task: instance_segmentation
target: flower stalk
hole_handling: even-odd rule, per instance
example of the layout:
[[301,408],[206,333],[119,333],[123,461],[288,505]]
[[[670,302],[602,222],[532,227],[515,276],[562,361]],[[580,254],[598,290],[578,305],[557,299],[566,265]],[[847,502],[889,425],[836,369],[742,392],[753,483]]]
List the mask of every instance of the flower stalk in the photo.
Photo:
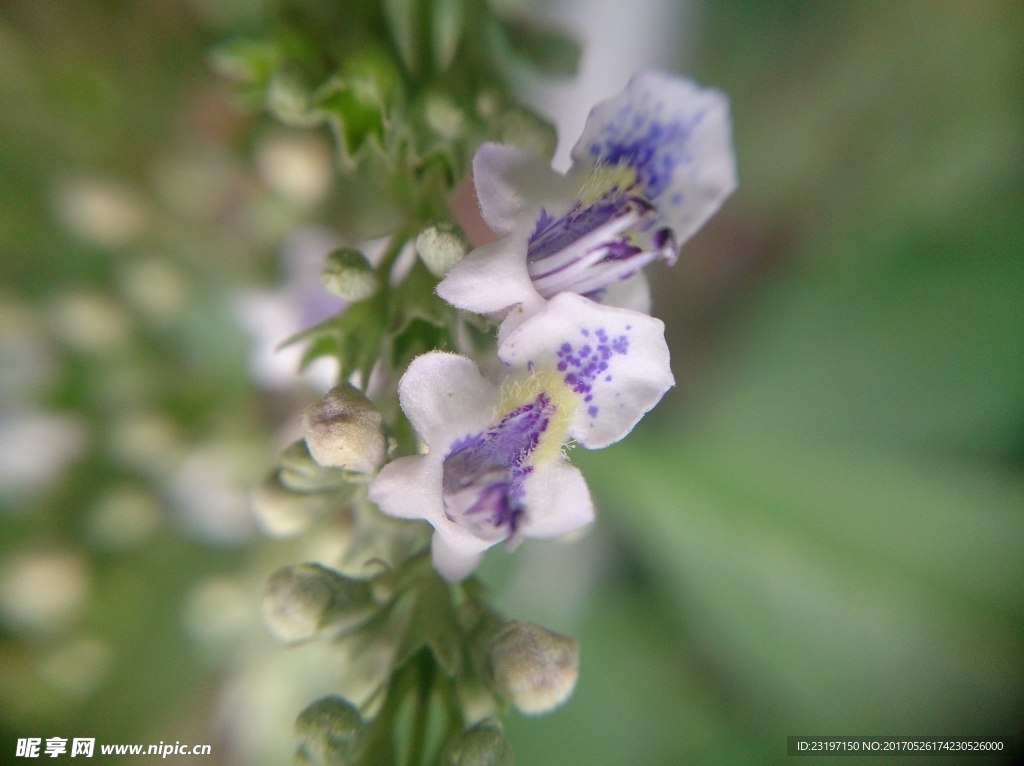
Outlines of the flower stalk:
[[[349,243],[325,255],[324,283],[347,302],[341,312],[290,340],[305,345],[304,364],[326,356],[338,365],[335,386],[303,414],[304,440],[290,447],[257,496],[258,510],[271,534],[315,536],[323,531],[321,500],[344,501],[349,520],[330,561],[286,567],[270,576],[264,602],[268,624],[283,641],[329,640],[348,651],[350,684],[299,715],[299,763],[506,765],[512,758],[496,714],[509,705],[532,716],[565,703],[577,683],[579,644],[573,637],[498,616],[474,573],[491,547],[514,550],[531,538],[563,538],[589,527],[596,515],[585,477],[567,458],[572,445],[598,450],[624,439],[674,384],[663,323],[652,315],[644,269],[676,261],[679,247],[716,211],[736,185],[727,102],[722,94],[668,73],[642,71],[618,95],[592,109],[566,175],[550,169],[551,131],[519,104],[509,88],[513,49],[538,52],[534,64],[562,68],[577,49],[557,35],[503,18],[491,3],[429,1],[415,4],[393,2],[338,18],[331,49],[309,29],[305,56],[294,57],[297,36],[222,50],[218,59],[280,118],[298,127],[330,126],[337,141],[339,211]],[[479,209],[493,240],[470,250],[455,192],[471,178]],[[382,253],[369,240],[386,235]]]

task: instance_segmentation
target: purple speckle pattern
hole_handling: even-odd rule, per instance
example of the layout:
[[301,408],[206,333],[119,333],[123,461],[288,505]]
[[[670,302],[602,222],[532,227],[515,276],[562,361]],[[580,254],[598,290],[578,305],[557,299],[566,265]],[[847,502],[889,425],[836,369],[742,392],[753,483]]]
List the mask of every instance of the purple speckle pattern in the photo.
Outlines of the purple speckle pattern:
[[562,373],[564,382],[588,404],[587,413],[592,419],[597,417],[600,411],[598,406],[592,403],[594,399],[594,384],[599,382],[610,383],[614,376],[609,370],[612,357],[628,355],[630,346],[628,334],[620,334],[613,337],[603,328],[580,328],[581,341],[575,346],[569,342],[563,342],[556,352],[557,360],[557,370]]
[[487,431],[461,439],[453,445],[443,464],[442,488],[446,514],[450,520],[469,528],[482,538],[496,540],[512,538],[517,532],[525,513],[523,481],[534,469],[527,463],[548,426],[556,408],[550,398],[542,392],[535,399],[512,410]]
[[[683,112],[666,104],[663,95],[648,87],[633,93],[631,98],[620,102],[617,109],[608,115],[598,134],[592,137],[585,150],[598,164],[626,164],[635,170],[643,192],[649,200],[656,201],[661,194],[672,185],[672,178],[680,167],[691,167],[695,160],[689,148],[690,137],[705,118],[706,112],[701,110]],[[673,206],[682,203],[681,193],[674,191],[669,201]]]

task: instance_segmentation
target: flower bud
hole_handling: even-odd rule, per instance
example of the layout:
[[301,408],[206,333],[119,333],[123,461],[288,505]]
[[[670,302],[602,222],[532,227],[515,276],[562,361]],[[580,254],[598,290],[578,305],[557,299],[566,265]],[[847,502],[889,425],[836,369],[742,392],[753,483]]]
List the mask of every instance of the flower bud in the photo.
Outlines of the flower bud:
[[323,630],[329,628],[340,633],[361,625],[377,609],[369,582],[345,577],[325,567],[315,564],[307,563],[283,568],[273,574],[268,581],[263,594],[263,612],[266,623],[275,635],[282,640],[291,643],[312,639]]
[[550,711],[562,703],[571,695],[578,677],[579,643],[575,638],[553,632],[534,624],[511,621],[494,638],[489,654],[492,679],[496,690],[511,701],[522,713],[539,714]]
[[330,390],[321,401],[306,410],[303,419],[306,443],[313,458],[322,466],[335,466],[362,473],[373,473],[385,460],[386,442],[380,413],[360,391],[345,382]]
[[461,137],[465,130],[465,115],[448,97],[440,93],[432,93],[427,96],[424,105],[424,117],[430,128],[441,137],[449,141],[454,141]]
[[326,696],[312,703],[301,712],[296,721],[295,729],[299,744],[296,754],[296,763],[306,766],[342,766],[346,764],[354,764],[366,726],[355,706],[340,696]]
[[323,284],[331,292],[351,302],[363,301],[375,294],[379,286],[377,276],[371,265],[361,251],[353,248],[342,248],[331,253],[326,261],[321,278]]
[[557,132],[554,126],[533,113],[524,109],[513,109],[503,116],[499,125],[499,138],[501,142],[511,144],[538,156],[549,159],[553,156],[557,143]]
[[420,232],[416,239],[415,245],[417,252],[430,272],[436,277],[442,277],[459,261],[464,257],[468,250],[465,239],[452,223],[442,222],[429,227]]
[[513,766],[513,755],[498,723],[493,721],[485,721],[467,730],[449,747],[444,762],[448,766]]
[[275,472],[266,478],[253,492],[251,498],[252,507],[258,522],[266,533],[275,537],[286,537],[300,533],[329,508],[331,498],[325,494],[296,492],[284,486],[281,482],[279,472]]
[[342,487],[348,480],[344,472],[336,468],[322,466],[314,460],[304,439],[299,439],[291,444],[281,455],[278,478],[284,488],[298,493],[325,492]]

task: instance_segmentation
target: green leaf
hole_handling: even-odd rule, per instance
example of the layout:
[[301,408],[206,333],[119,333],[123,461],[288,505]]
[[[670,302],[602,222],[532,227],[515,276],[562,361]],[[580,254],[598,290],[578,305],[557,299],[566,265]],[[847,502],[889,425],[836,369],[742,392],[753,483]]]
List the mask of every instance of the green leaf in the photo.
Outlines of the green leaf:
[[683,623],[697,626],[697,640],[708,643],[716,662],[739,686],[738,694],[766,696],[779,702],[756,722],[770,730],[928,730],[953,720],[966,730],[1011,723],[1006,714],[1024,679],[1024,654],[1018,638],[1024,628],[1024,569],[1018,552],[1024,548],[1024,482],[990,470],[950,471],[951,463],[871,451],[829,450],[750,436],[744,445],[701,438],[699,444],[660,443],[581,456],[579,461],[604,503],[604,518],[620,528]]
[[268,87],[274,74],[282,64],[283,56],[278,46],[268,41],[243,38],[236,38],[224,42],[212,49],[209,55],[212,66],[222,75],[240,83],[238,94],[241,101],[248,108],[260,108],[265,101]]
[[425,17],[425,0],[383,0],[385,15],[391,31],[393,39],[403,62],[409,72],[414,73],[418,71],[423,50],[423,40]]
[[454,58],[464,30],[465,18],[464,0],[433,0],[432,5],[433,22],[431,26],[432,36],[432,51],[435,68],[440,72],[447,70]]
[[494,42],[497,50],[513,60],[522,62],[543,74],[565,76],[576,74],[582,46],[574,39],[561,31],[540,24],[532,19],[514,17],[503,19],[491,28]]
[[221,74],[243,82],[265,85],[281,63],[282,57],[279,47],[268,41],[243,38],[234,38],[217,45],[211,50],[210,57],[214,66]]
[[385,136],[385,126],[383,108],[377,88],[371,81],[354,79],[346,81],[339,78],[333,80],[323,87],[317,97],[317,107],[327,119],[335,133],[344,158],[353,158],[369,141],[383,147]]
[[358,370],[368,375],[379,356],[380,343],[384,335],[383,301],[378,297],[349,306],[340,314],[286,340],[281,347],[300,342],[309,342],[309,346],[303,356],[303,366],[322,356],[335,356],[340,362],[339,378],[344,378]]

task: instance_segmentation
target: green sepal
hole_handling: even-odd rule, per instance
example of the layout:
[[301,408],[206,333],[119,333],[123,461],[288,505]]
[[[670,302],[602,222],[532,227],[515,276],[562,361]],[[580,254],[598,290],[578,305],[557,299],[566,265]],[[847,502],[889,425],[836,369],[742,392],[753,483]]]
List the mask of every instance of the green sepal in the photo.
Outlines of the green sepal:
[[402,368],[416,355],[435,349],[451,348],[451,329],[456,323],[458,314],[452,307],[437,296],[434,291],[437,280],[418,259],[406,279],[393,290],[393,304],[397,309],[389,329],[390,358],[395,368]]
[[453,307],[436,295],[435,288],[438,280],[429,271],[423,263],[417,260],[402,283],[392,290],[394,304],[402,308],[402,313],[398,315],[398,321],[393,330],[396,335],[403,333],[414,320],[421,320],[437,327],[446,327],[451,325],[457,313]]
[[431,570],[423,574],[415,584],[396,598],[391,613],[392,618],[402,623],[401,635],[395,657],[395,665],[400,666],[412,657],[421,648],[428,647],[439,665],[451,678],[459,672],[461,665],[461,637],[458,620],[449,586]]

